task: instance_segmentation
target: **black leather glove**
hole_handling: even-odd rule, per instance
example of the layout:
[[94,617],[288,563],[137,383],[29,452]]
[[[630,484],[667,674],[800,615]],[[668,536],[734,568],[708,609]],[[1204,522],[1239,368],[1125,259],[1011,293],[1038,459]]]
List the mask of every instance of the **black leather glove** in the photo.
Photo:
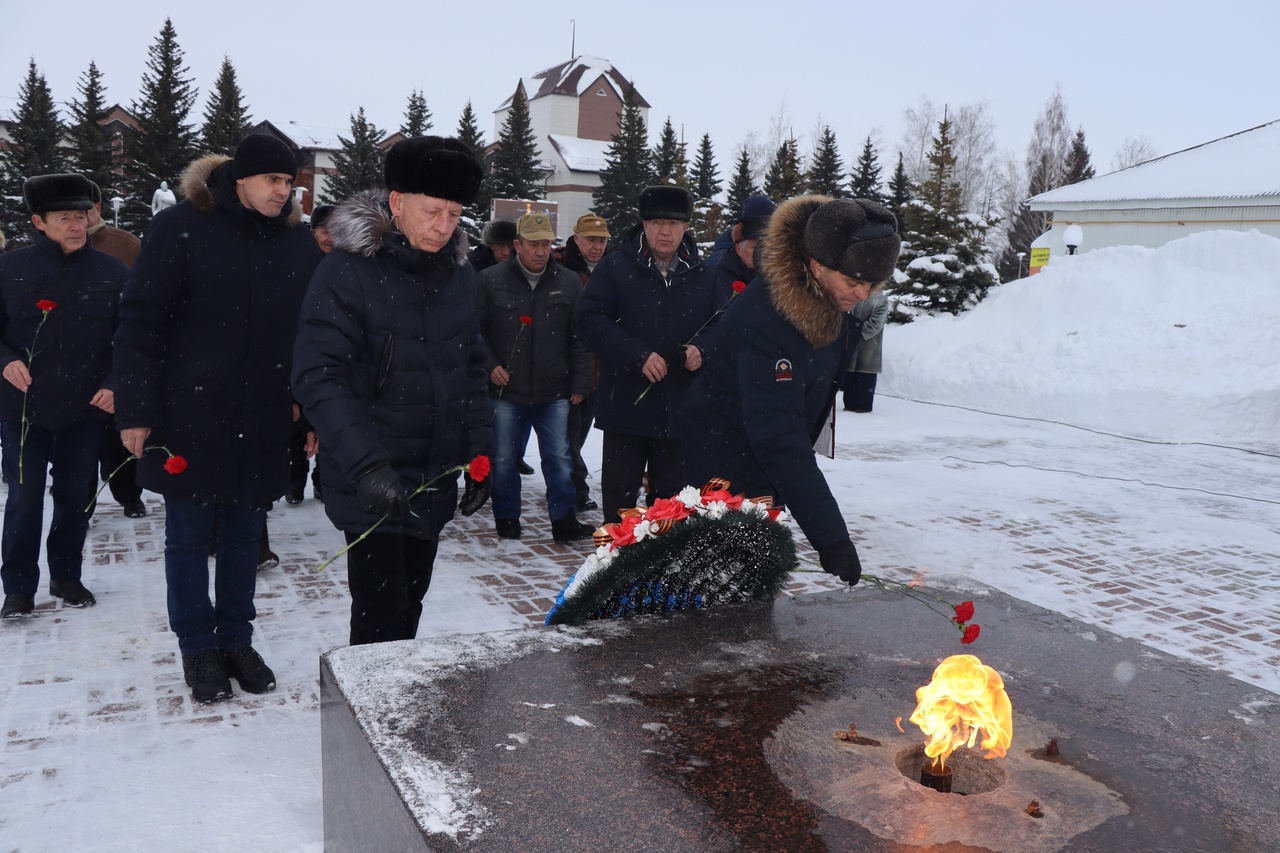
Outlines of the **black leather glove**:
[[662,345],[658,351],[660,356],[667,362],[668,369],[673,371],[681,368],[685,365],[686,357],[686,352],[685,345],[672,341]]
[[819,549],[819,557],[822,568],[827,572],[832,574],[852,585],[856,584],[860,579],[862,572],[859,558],[855,547],[851,540],[846,539]]
[[479,482],[472,479],[468,474],[464,473],[465,487],[464,495],[459,503],[459,509],[463,516],[470,516],[479,511],[490,498],[492,488],[490,476]]
[[408,516],[410,510],[409,493],[388,463],[380,463],[360,474],[355,483],[357,500],[361,508],[367,512],[386,516],[392,521],[399,521]]

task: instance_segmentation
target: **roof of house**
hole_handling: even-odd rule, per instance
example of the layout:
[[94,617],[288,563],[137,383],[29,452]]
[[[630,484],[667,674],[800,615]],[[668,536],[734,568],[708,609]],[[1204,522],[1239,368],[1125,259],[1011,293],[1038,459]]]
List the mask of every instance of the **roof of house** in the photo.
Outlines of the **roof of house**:
[[1055,205],[1188,199],[1203,200],[1243,199],[1280,196],[1280,119],[1259,126],[1152,159],[1130,167],[1036,195],[1029,202],[1033,210],[1052,210]]
[[607,164],[607,152],[612,143],[608,141],[604,141],[553,134],[549,134],[548,137],[552,145],[572,171],[601,172]]
[[[566,95],[579,98],[602,75],[621,100],[625,101],[627,89],[634,85],[612,66],[609,60],[590,56],[580,56],[520,80],[530,101],[550,95]],[[637,91],[633,91],[633,96],[637,105],[643,109],[650,106]],[[499,112],[510,107],[515,91],[494,111]]]

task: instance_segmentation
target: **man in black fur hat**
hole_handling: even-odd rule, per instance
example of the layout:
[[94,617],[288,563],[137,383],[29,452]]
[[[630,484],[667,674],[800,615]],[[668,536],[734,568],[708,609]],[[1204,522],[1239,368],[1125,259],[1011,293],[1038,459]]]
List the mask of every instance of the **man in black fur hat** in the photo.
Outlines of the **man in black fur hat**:
[[0,612],[4,618],[32,615],[40,573],[39,564],[45,485],[52,465],[53,519],[46,542],[50,594],[71,607],[88,607],[97,601],[81,580],[83,548],[96,478],[98,453],[105,422],[115,405],[108,375],[111,363],[111,337],[116,325],[119,297],[128,272],[123,264],[89,245],[88,212],[92,205],[92,183],[79,174],[54,174],[29,178],[22,189],[37,234],[32,245],[0,256],[0,364],[5,382],[0,383],[0,430],[8,492],[4,513],[0,571],[6,596]]
[[778,506],[785,505],[819,554],[823,569],[852,584],[860,580],[861,565],[840,508],[815,460],[813,445],[832,408],[837,388],[852,351],[850,309],[867,298],[871,285],[891,278],[901,245],[892,211],[868,200],[837,200],[822,196],[800,196],[778,207],[767,228],[756,270],[758,277],[725,311],[707,354],[706,365],[689,391],[682,414],[687,470],[696,484],[716,476],[730,481],[732,490],[752,497],[771,495]]
[[592,273],[578,307],[579,335],[600,360],[596,425],[603,433],[601,486],[604,521],[617,523],[621,511],[635,506],[646,467],[654,497],[672,497],[686,485],[677,413],[685,390],[703,361],[701,346],[712,318],[727,298],[716,290],[713,277],[703,264],[694,241],[687,231],[693,208],[693,195],[679,186],[651,186],[641,191],[639,202],[640,223],[623,236],[619,250],[604,256]]
[[[121,321],[113,351],[118,378],[116,419],[125,448],[139,457],[137,483],[164,496],[166,515],[165,567],[170,625],[179,642],[185,678],[198,703],[230,698],[232,677],[245,692],[262,693],[275,687],[275,675],[251,645],[260,542],[269,505],[284,494],[289,482],[288,446],[293,420],[288,376],[301,299],[321,253],[292,201],[297,165],[292,151],[274,135],[251,134],[238,145],[233,158],[213,154],[192,162],[182,177],[182,202],[158,212],[149,226],[121,303]],[[216,521],[215,600],[209,596],[209,546]]]
[[[293,392],[320,438],[320,470],[326,514],[351,546],[346,556],[351,597],[350,643],[354,645],[415,638],[442,530],[458,507],[458,467],[492,451],[484,353],[479,333],[475,272],[467,258],[467,239],[458,226],[463,207],[475,200],[482,170],[469,148],[457,139],[429,136],[401,140],[389,150],[385,164],[386,191],[362,191],[339,205],[327,222],[335,247],[317,268],[305,300],[293,363]],[[489,496],[489,480],[467,480],[460,511],[468,515],[478,511]]]

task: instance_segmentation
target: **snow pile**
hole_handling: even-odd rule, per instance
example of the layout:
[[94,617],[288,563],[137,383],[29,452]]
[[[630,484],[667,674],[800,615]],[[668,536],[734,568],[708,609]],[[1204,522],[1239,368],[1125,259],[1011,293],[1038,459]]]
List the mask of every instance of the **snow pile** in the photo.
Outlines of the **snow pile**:
[[992,289],[985,302],[963,315],[925,318],[904,326],[889,325],[884,336],[884,369],[879,388],[886,394],[1013,415],[1042,418],[1124,434],[1177,441],[1276,441],[1280,436],[1280,240],[1252,232],[1213,231],[1194,234],[1154,250],[1142,247],[1109,247],[1073,257],[1059,256],[1040,274]]

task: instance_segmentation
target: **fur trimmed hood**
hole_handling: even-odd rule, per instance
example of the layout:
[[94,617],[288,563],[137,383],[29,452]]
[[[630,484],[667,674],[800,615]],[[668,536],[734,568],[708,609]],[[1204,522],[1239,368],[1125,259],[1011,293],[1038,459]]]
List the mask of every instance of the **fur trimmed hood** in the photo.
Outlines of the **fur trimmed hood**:
[[844,317],[835,298],[810,275],[808,254],[805,248],[805,231],[809,218],[818,208],[833,199],[819,195],[806,195],[791,199],[778,207],[771,218],[759,250],[758,272],[764,277],[773,306],[816,348],[826,347],[839,336]]
[[[385,190],[367,190],[355,194],[336,207],[325,223],[336,249],[371,259],[384,245],[384,238],[393,233],[400,233],[395,228],[389,208],[389,192]],[[460,229],[455,229],[454,238],[456,246],[454,262],[457,267],[468,263],[469,243],[465,233]]]
[[[225,155],[211,154],[199,158],[191,163],[182,174],[179,184],[179,193],[198,210],[202,212],[209,212],[217,208],[217,200],[208,183],[218,168],[233,159]],[[289,212],[286,219],[286,225],[294,226],[300,223],[302,214],[300,207],[290,199],[288,206]]]

